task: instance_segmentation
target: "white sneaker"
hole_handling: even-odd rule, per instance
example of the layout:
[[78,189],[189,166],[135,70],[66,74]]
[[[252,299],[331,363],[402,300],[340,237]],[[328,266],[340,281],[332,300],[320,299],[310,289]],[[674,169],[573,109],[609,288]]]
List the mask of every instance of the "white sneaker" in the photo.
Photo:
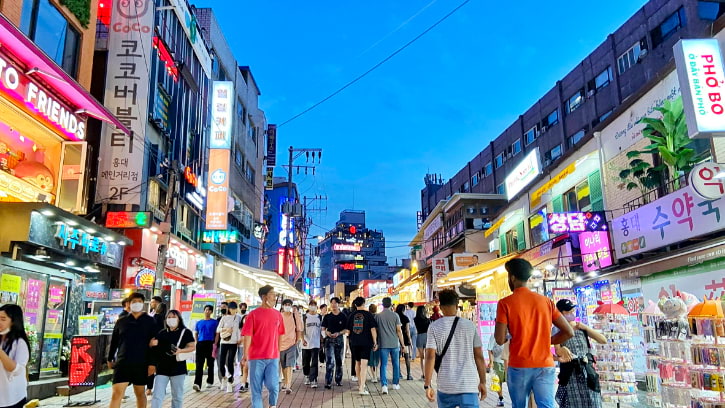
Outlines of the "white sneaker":
[[232,393],[233,391],[233,384],[229,383],[228,383],[226,387],[226,392],[228,393]]
[[382,386],[381,389],[382,394],[387,395],[389,393],[388,388],[387,386]]
[[373,377],[372,382],[373,383],[378,383],[378,381],[377,377]]
[[193,390],[196,392],[200,392],[201,389],[199,385],[195,384],[193,386]]
[[221,380],[219,387],[220,391],[225,391],[227,382],[226,380]]
[[393,384],[393,386],[392,386],[394,390],[400,390],[400,385],[398,384]]
[[355,376],[352,376],[351,379],[352,382],[357,382],[358,380],[359,379]]
[[309,385],[310,383],[309,379],[306,378],[304,382],[304,385]]
[[359,391],[358,394],[361,395],[370,395],[369,391],[365,390],[361,391]]

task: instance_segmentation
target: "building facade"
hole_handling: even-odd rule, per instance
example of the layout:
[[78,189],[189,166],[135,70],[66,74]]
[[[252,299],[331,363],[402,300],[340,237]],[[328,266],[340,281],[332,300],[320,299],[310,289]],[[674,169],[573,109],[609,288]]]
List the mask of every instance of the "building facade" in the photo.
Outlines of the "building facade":
[[328,232],[317,246],[316,251],[320,258],[320,287],[334,289],[336,284],[341,283],[345,285],[345,295],[358,288],[359,281],[374,279],[387,279],[388,271],[387,258],[385,254],[385,238],[382,231],[369,228],[366,224],[365,211],[346,210],[341,212],[335,228]]
[[259,268],[261,261],[261,241],[253,235],[254,227],[262,222],[263,195],[264,137],[266,126],[266,118],[264,112],[259,109],[258,98],[261,94],[249,67],[238,65],[211,8],[197,8],[194,12],[198,19],[202,36],[210,45],[213,58],[213,71],[214,81],[228,81],[232,82],[235,97],[232,110],[232,139],[229,151],[230,173],[230,197],[234,203],[234,209],[229,212],[228,221],[227,236],[233,236],[234,243],[215,233],[209,232],[205,234],[205,246],[237,262]]

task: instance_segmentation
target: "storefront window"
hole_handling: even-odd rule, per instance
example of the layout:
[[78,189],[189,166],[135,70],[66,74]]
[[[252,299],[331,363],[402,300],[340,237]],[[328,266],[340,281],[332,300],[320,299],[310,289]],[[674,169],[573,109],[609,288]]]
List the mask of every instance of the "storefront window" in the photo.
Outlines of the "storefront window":
[[30,342],[31,354],[28,369],[30,375],[37,377],[41,367],[41,348],[46,319],[45,312],[46,308],[47,276],[28,271],[0,265],[0,279],[2,283],[0,287],[0,304],[16,304],[22,307],[25,320],[25,326]]
[[532,246],[534,247],[544,243],[550,239],[548,231],[547,216],[547,209],[544,207],[535,214],[530,217],[529,222],[531,234]]
[[75,77],[77,73],[78,57],[80,45],[80,34],[70,24],[57,8],[48,0],[24,0],[21,21],[21,30],[43,50],[51,58],[71,76]]
[[564,193],[562,198],[563,202],[563,208],[564,212],[582,212],[591,210],[591,205],[590,190],[588,181],[584,181],[573,188]]
[[81,214],[86,212],[86,178],[88,174],[85,172],[86,162],[86,150],[87,144],[84,142],[64,142],[60,178],[59,182],[58,197],[56,206],[72,213]]
[[55,137],[45,132],[35,132],[35,128],[15,128],[0,122],[0,177],[0,186],[8,186],[0,188],[0,202],[54,202],[58,169],[58,163],[60,162],[61,144]]
[[47,305],[47,310],[43,334],[41,361],[40,372],[50,374],[57,373],[59,369],[61,350],[63,340],[64,318],[66,306],[67,286],[67,281],[55,278],[51,278],[48,288]]

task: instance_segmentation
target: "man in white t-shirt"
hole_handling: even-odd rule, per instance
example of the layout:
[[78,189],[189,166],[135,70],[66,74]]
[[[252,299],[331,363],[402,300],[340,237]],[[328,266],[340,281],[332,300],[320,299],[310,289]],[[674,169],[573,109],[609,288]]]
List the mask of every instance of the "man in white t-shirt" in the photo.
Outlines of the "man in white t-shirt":
[[321,345],[321,324],[322,318],[317,312],[317,304],[313,299],[309,305],[308,313],[303,316],[304,324],[304,336],[302,346],[302,359],[303,373],[305,377],[305,385],[310,385],[311,388],[317,388],[319,350]]
[[241,317],[237,314],[238,306],[236,302],[229,302],[228,307],[228,313],[221,318],[217,328],[220,338],[219,357],[220,373],[223,378],[227,378],[227,382],[222,381],[220,387],[223,391],[226,387],[226,392],[233,392],[234,374],[237,348],[241,344],[240,329]]
[[[437,375],[438,397],[438,407],[479,407],[479,399],[484,400],[487,394],[486,385],[486,365],[480,337],[474,323],[467,319],[457,317],[458,307],[458,296],[455,291],[448,289],[438,293],[440,308],[444,316],[435,321],[429,326],[425,353],[425,378],[424,387],[428,399],[434,402],[436,396],[431,384],[435,365],[436,355],[442,355],[441,362]],[[450,335],[451,340],[448,348],[442,353]]]

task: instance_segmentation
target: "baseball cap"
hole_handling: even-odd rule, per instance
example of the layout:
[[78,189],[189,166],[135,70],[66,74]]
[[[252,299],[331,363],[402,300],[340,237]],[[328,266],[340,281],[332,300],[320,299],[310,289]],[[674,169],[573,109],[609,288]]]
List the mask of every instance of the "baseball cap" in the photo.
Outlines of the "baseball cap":
[[556,304],[557,309],[561,312],[568,311],[572,310],[572,309],[576,308],[576,304],[574,304],[571,300],[567,299],[560,299]]

